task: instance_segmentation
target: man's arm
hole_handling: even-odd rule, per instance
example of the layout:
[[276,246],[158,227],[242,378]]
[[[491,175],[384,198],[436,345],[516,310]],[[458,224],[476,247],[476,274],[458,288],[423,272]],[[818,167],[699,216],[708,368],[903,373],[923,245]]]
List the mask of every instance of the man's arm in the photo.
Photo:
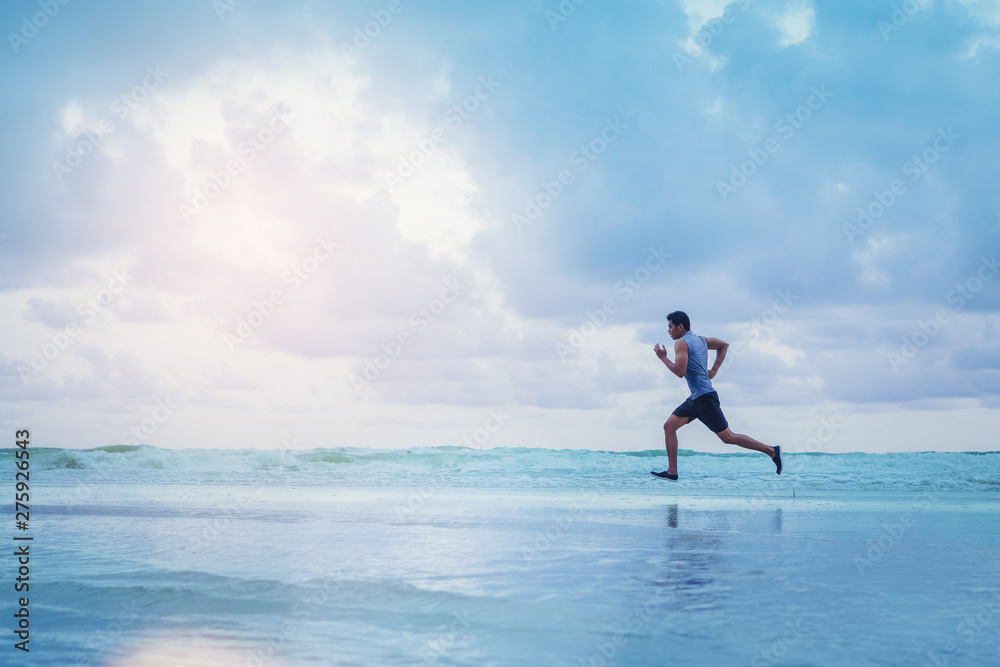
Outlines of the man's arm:
[[671,362],[667,356],[666,348],[657,343],[654,347],[654,350],[658,356],[668,368],[673,373],[682,379],[685,376],[687,367],[688,357],[688,347],[686,342],[678,339],[675,343],[675,361]]
[[709,379],[713,379],[724,361],[729,345],[727,342],[714,338],[706,338],[707,346],[709,350],[716,350],[716,357],[712,368],[708,372]]

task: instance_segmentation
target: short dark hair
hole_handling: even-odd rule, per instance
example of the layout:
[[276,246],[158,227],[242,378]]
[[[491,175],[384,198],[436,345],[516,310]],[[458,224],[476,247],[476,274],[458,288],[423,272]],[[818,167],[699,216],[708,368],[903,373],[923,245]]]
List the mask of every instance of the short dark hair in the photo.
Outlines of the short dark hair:
[[687,332],[691,330],[690,320],[687,314],[682,311],[675,311],[667,315],[667,320],[671,322],[676,326],[683,326]]

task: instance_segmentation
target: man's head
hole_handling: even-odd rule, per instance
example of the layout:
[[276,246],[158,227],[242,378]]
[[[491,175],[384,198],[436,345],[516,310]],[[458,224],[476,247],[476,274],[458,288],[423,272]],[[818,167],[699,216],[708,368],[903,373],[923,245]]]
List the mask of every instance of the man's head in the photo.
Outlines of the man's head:
[[681,311],[674,311],[667,316],[668,324],[668,332],[672,339],[676,340],[682,337],[686,332],[690,331],[690,321],[688,315]]

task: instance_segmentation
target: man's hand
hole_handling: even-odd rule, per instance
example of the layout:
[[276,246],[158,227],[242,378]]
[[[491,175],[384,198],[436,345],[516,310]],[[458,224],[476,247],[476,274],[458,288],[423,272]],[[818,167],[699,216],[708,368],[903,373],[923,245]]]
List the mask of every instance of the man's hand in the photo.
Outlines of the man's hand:
[[662,361],[667,361],[667,351],[665,347],[658,343],[654,347],[654,351],[659,359]]
[[711,338],[706,338],[707,349],[716,351],[716,357],[713,367],[709,369],[707,375],[710,380],[715,377],[726,356],[729,344],[721,339]]

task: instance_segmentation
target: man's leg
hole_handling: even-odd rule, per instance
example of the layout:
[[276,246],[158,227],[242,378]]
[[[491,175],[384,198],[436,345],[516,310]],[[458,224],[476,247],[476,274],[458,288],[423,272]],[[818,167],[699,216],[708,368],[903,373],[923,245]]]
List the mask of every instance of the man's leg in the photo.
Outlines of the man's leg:
[[729,427],[720,406],[717,393],[711,392],[698,398],[696,405],[698,416],[724,443],[735,445],[767,454],[775,464],[777,474],[781,474],[782,466],[780,455],[780,447],[772,447],[758,441],[746,435],[733,433]]
[[666,451],[668,455],[668,468],[667,473],[677,475],[677,464],[678,440],[676,433],[679,428],[691,421],[691,417],[680,417],[672,413],[664,425]]
[[766,454],[773,459],[775,451],[773,447],[764,444],[748,436],[734,433],[727,427],[725,430],[715,433],[724,443],[736,445],[749,449],[755,450]]

